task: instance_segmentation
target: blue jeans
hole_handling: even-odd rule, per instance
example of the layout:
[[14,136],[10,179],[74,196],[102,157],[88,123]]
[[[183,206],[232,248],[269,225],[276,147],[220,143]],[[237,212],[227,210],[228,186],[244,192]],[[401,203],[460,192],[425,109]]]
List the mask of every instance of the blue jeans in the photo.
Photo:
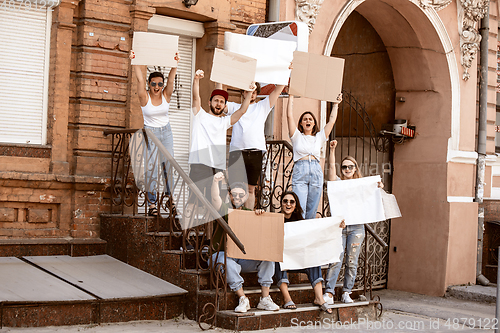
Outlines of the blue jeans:
[[[151,139],[148,139],[148,151],[145,157],[147,159],[146,164],[146,179],[147,197],[150,205],[156,203],[156,189],[158,186],[158,175],[160,171],[165,181],[165,192],[170,195],[170,187],[171,179],[167,176],[170,166],[165,157],[154,144]],[[156,136],[171,155],[174,156],[173,143],[173,137],[170,122],[168,124],[162,127],[156,127],[144,126],[144,128],[151,130],[155,136]],[[158,170],[159,165],[162,170]],[[159,161],[156,161],[158,157]]]
[[[309,280],[313,288],[314,288],[317,283],[324,281],[322,277],[321,269],[320,265],[315,267],[313,267],[297,270],[290,270],[290,272],[306,273]],[[287,275],[287,271],[281,271],[279,263],[275,263],[275,271],[274,278],[277,282],[278,288],[283,282],[289,285],[289,281]]]
[[357,272],[359,253],[360,255],[361,245],[365,236],[365,229],[363,224],[359,225],[349,225],[343,229],[342,234],[343,251],[340,257],[342,261],[335,263],[331,263],[328,268],[326,280],[325,292],[335,294],[334,289],[342,266],[342,262],[344,259],[345,252],[347,255],[345,262],[345,270],[343,286],[343,292],[351,292],[354,285]]
[[[274,262],[240,259],[226,257],[226,278],[228,285],[232,291],[236,291],[242,288],[244,281],[240,274],[242,272],[250,272],[257,271],[258,279],[259,284],[264,287],[270,287],[272,283],[272,279],[274,271]],[[212,265],[215,266],[215,260],[219,263],[224,263],[224,252],[221,251],[212,255]]]
[[293,191],[297,194],[302,208],[304,212],[303,217],[306,219],[314,219],[316,216],[318,206],[321,197],[323,186],[323,171],[318,161],[314,159],[310,160],[300,160],[295,163],[293,169],[292,183]]

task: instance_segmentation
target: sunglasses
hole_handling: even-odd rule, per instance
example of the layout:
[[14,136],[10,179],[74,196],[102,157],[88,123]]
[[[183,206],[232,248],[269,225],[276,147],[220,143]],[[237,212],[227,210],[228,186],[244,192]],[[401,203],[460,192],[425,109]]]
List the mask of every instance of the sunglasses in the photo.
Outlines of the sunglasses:
[[341,168],[343,170],[353,170],[355,167],[355,165],[342,165]]
[[292,200],[284,199],[283,198],[283,203],[286,204],[291,204],[291,205],[295,204],[295,200],[291,199]]
[[231,193],[231,194],[234,198],[238,198],[239,197],[240,199],[244,198],[246,194],[244,193]]
[[156,87],[157,84],[159,87],[163,87],[164,83],[162,82],[157,82],[159,83],[154,82],[150,82],[150,84],[152,87]]

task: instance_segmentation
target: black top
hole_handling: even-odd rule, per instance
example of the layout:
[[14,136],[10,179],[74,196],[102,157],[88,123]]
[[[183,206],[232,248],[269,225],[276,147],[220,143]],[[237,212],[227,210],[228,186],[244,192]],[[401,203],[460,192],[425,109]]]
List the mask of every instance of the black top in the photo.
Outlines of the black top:
[[303,220],[303,219],[302,215],[294,211],[288,219],[285,217],[284,221],[285,223],[289,222],[293,222]]

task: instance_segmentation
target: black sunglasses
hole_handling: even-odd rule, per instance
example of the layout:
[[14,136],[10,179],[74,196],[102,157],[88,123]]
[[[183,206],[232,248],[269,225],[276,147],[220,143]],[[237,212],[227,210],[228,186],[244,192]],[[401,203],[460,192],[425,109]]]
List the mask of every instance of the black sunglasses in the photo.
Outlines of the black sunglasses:
[[291,205],[295,204],[295,200],[291,199],[292,200],[284,199],[283,198],[283,203],[286,204],[290,203]]
[[159,83],[154,82],[150,82],[150,84],[152,87],[156,87],[157,84],[159,87],[163,87],[164,83],[162,82],[157,82]]
[[231,193],[231,195],[235,198],[239,197],[240,199],[244,198],[246,194],[244,193]]
[[346,169],[353,170],[355,167],[355,165],[342,165],[341,168],[343,170],[348,170]]

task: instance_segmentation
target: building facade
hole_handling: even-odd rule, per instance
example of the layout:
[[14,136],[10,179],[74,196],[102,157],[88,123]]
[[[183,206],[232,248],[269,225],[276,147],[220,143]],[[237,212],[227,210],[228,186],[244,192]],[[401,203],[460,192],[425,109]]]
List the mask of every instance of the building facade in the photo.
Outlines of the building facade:
[[[201,86],[202,101],[207,101],[214,84],[208,80],[214,49],[224,47],[224,32],[244,33],[249,24],[269,21],[301,21],[309,24],[309,52],[345,58],[344,89],[361,101],[377,130],[397,119],[405,119],[418,133],[414,139],[394,143],[388,170],[378,171],[390,173],[392,192],[396,195],[403,217],[392,222],[390,232],[388,288],[442,296],[449,285],[475,283],[478,233],[478,204],[474,203],[478,97],[478,34],[480,15],[488,4],[490,20],[487,133],[487,161],[484,196],[493,207],[500,198],[500,165],[495,154],[498,17],[497,1],[427,0],[261,0],[253,1],[229,0],[198,1],[195,5],[185,1],[63,0],[46,5],[37,0],[30,9],[25,5],[0,7],[0,42],[11,47],[0,63],[0,239],[99,238],[99,214],[110,210],[109,184],[111,139],[103,134],[104,129],[142,128],[142,117],[128,56],[134,31],[147,31],[178,35],[181,59],[171,109],[176,159],[187,167],[190,125],[191,82],[195,69],[202,68],[207,75]],[[313,110],[324,124],[328,111],[327,103],[301,98],[296,103],[297,118],[304,109]],[[273,114],[275,139],[288,139],[283,113],[286,101],[281,98]]]

